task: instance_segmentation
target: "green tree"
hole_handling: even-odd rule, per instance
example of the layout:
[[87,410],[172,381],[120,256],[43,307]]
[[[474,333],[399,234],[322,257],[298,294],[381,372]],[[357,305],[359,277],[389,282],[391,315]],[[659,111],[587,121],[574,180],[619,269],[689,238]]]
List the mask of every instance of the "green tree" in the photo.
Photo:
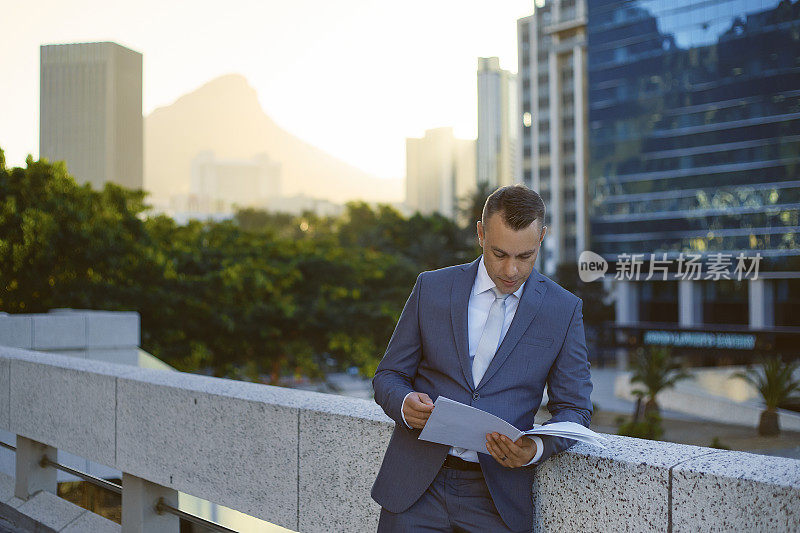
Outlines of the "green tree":
[[233,221],[217,222],[192,221],[185,225],[178,225],[168,217],[161,216],[148,219],[147,226],[155,246],[164,257],[168,265],[163,282],[170,296],[161,309],[155,312],[148,340],[156,354],[186,370],[195,370],[185,365],[191,363],[198,350],[196,343],[202,342],[203,361],[209,362],[216,375],[230,375],[233,369],[251,363],[258,369],[266,369],[283,356],[282,347],[293,317],[298,311],[292,289],[299,275],[290,268],[294,246],[263,233],[242,232]]
[[662,419],[660,415],[657,411],[650,411],[645,415],[643,420],[639,421],[634,418],[619,425],[617,434],[637,438],[653,440],[659,440],[664,436],[664,431],[661,423]]
[[476,222],[482,218],[483,210],[486,201],[489,195],[496,189],[490,186],[488,182],[483,181],[478,184],[476,189],[472,192],[459,200],[459,213],[461,217],[465,222],[465,230],[474,231]]
[[674,386],[678,381],[690,377],[672,357],[669,349],[665,347],[650,347],[647,351],[641,348],[636,351],[631,363],[632,370],[631,383],[639,383],[645,387],[633,390],[633,394],[641,399],[646,398],[644,413],[645,420],[651,412],[659,413],[659,407],[656,401],[656,397],[661,391]]
[[800,400],[794,393],[800,392],[800,381],[793,376],[800,366],[800,362],[795,361],[785,363],[777,356],[762,361],[759,367],[748,366],[744,372],[737,372],[732,377],[743,379],[757,389],[765,402],[765,407],[760,416],[758,431],[759,435],[770,436],[778,435],[780,431],[777,409],[784,402]]
[[456,263],[471,261],[477,256],[474,232],[468,234],[453,221],[446,217],[436,214],[426,216],[418,213],[406,219],[393,207],[386,205],[379,205],[376,210],[363,202],[352,202],[347,204],[345,214],[334,224],[334,230],[339,239],[340,245],[346,248],[370,249],[398,256],[419,271],[440,268]]
[[41,312],[57,307],[139,311],[141,317],[142,347],[180,370],[209,372],[239,379],[277,381],[284,372],[314,376],[330,357],[342,368],[357,366],[366,375],[373,374],[418,272],[473,259],[477,254],[474,240],[449,219],[437,215],[404,217],[388,204],[372,207],[359,201],[348,205],[342,217],[320,217],[308,212],[297,216],[251,209],[239,210],[233,220],[218,222],[191,221],[181,225],[165,215],[147,215],[146,194],[107,183],[101,192],[77,183],[61,162],[34,161],[29,157],[24,168],[7,169],[0,150],[0,308],[9,312]]
[[29,155],[26,168],[0,169],[0,307],[9,312],[41,312],[56,307],[90,307],[98,309],[137,309],[145,297],[141,284],[161,275],[161,269],[148,244],[148,236],[139,215],[145,208],[143,191],[130,191],[109,183],[101,191],[93,191],[89,185],[78,186],[62,163],[34,162]]

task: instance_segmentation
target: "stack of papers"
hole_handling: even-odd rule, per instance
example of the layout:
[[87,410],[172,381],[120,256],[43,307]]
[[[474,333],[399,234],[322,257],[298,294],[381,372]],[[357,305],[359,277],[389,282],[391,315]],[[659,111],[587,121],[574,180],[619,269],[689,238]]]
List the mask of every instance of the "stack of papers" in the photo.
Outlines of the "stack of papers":
[[605,437],[579,424],[572,422],[557,422],[541,425],[535,425],[533,429],[525,431],[519,430],[511,424],[492,414],[439,395],[434,404],[434,409],[420,435],[419,439],[442,444],[459,447],[483,453],[488,453],[486,447],[486,434],[494,432],[504,435],[514,441],[525,435],[543,435],[568,438],[605,448]]
[[566,422],[558,422],[542,425],[534,425],[533,429],[521,432],[526,435],[545,435],[568,438],[605,448],[606,439],[601,435],[581,425],[574,422],[564,421]]

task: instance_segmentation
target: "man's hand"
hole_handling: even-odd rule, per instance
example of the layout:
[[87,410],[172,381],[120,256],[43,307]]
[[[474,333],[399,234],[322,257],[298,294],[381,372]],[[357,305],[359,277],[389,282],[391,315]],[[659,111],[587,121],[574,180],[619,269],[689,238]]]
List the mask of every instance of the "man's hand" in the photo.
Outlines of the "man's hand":
[[505,435],[501,435],[495,432],[486,435],[487,441],[486,448],[499,464],[509,468],[513,468],[526,465],[532,460],[536,453],[536,445],[532,439],[524,436],[520,437],[517,441],[513,442]]
[[428,395],[424,393],[412,392],[406,398],[402,407],[402,411],[406,421],[411,427],[418,429],[422,429],[425,425],[434,407],[434,404]]

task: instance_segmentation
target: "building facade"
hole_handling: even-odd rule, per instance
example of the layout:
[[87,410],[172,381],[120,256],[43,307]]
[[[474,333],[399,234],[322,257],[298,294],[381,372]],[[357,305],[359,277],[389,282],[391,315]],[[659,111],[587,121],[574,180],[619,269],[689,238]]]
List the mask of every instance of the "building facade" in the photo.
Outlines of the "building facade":
[[40,157],[53,161],[64,160],[70,173],[80,183],[88,183],[100,190],[107,181],[132,189],[141,189],[143,184],[142,57],[140,53],[110,42],[43,45],[40,50]]
[[591,0],[588,9],[589,144],[590,150],[588,178],[591,248],[613,264],[633,254],[676,260],[682,254],[699,255],[705,262],[716,256],[761,255],[759,280],[718,279],[684,280],[671,271],[668,281],[621,281],[617,283],[617,323],[673,323],[685,328],[736,326],[753,330],[800,326],[797,309],[800,304],[799,244],[800,217],[800,2],[773,0],[675,0]]
[[522,181],[517,168],[518,160],[517,154],[518,120],[516,86],[516,74],[500,68],[499,58],[495,57],[478,58],[477,86],[478,90],[478,132],[476,148],[477,154],[477,183],[486,183],[493,189],[500,186],[511,185]]
[[518,67],[520,119],[518,123],[520,144],[519,165],[524,183],[541,194],[548,210],[546,220],[549,230],[536,266],[546,274],[552,275],[560,263],[574,264],[588,243],[587,196],[587,112],[586,43],[587,9],[583,0],[553,0],[537,3],[533,15],[518,20]]
[[589,44],[591,183],[592,240],[595,251],[611,258],[622,252],[681,251],[760,251],[763,256],[800,255],[800,243],[797,238],[798,221],[800,144],[800,38],[800,4],[773,0],[692,2],[622,1],[598,0],[590,4]]
[[459,214],[460,201],[476,189],[476,141],[457,139],[450,127],[427,130],[423,138],[406,138],[406,204],[411,211],[427,215],[437,213],[455,220]]
[[209,212],[232,211],[235,206],[244,207],[264,207],[268,201],[281,196],[281,165],[265,154],[260,154],[249,160],[239,159],[218,159],[212,151],[202,151],[191,162],[191,173],[190,196],[197,200],[199,209],[204,209],[198,204],[207,202]]

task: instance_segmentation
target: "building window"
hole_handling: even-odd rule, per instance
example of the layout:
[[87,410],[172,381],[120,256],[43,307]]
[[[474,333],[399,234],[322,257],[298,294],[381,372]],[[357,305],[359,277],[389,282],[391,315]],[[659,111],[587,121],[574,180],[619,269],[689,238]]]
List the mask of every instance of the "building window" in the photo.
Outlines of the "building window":
[[530,170],[525,170],[523,173],[523,177],[526,184],[530,187],[532,183],[532,171]]
[[530,112],[526,112],[524,113],[523,114],[523,120],[522,120],[524,128],[530,128],[532,124],[532,116]]

